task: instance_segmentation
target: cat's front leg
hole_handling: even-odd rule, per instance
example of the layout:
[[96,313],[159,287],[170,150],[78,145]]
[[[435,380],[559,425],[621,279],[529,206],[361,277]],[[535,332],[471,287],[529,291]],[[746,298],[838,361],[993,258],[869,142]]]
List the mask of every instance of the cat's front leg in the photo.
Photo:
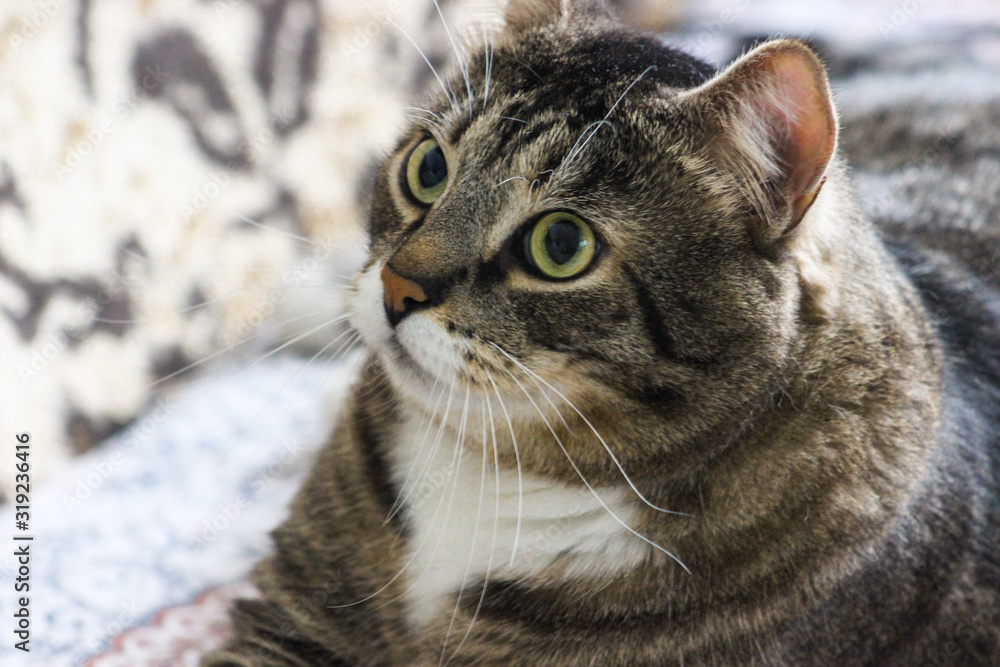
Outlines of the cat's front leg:
[[206,656],[201,663],[202,667],[312,667],[318,665],[329,667],[350,667],[351,663],[344,661],[303,637],[294,624],[276,605],[266,601],[242,600],[235,605],[231,612],[233,624],[233,637],[224,647]]

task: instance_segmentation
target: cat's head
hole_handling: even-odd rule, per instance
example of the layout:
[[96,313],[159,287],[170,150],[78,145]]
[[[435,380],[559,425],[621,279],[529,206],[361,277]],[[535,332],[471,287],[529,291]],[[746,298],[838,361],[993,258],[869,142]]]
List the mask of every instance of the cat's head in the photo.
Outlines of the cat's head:
[[544,413],[555,403],[564,414],[573,414],[547,383],[586,413],[653,410],[664,418],[652,447],[669,447],[739,415],[788,363],[807,305],[797,253],[825,223],[821,210],[809,210],[821,189],[835,151],[837,126],[824,69],[815,55],[799,41],[778,41],[757,48],[722,72],[617,23],[599,0],[510,0],[505,29],[473,52],[452,78],[443,81],[379,172],[371,215],[371,259],[356,281],[351,304],[353,324],[379,355],[397,389],[411,399],[433,401],[434,393],[456,381],[479,397],[489,395],[499,415],[497,392],[514,412],[528,405],[527,390]]

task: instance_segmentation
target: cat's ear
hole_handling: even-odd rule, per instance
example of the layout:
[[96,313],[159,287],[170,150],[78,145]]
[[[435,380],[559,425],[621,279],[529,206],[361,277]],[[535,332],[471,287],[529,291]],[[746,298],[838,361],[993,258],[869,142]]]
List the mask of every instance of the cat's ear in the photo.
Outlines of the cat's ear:
[[505,12],[505,22],[508,31],[518,33],[556,23],[565,17],[570,18],[592,15],[611,16],[604,0],[508,0]]
[[748,53],[708,82],[684,95],[708,105],[703,107],[713,118],[712,137],[708,140],[712,150],[747,192],[764,223],[763,236],[775,241],[800,223],[821,189],[837,143],[838,125],[825,68],[816,54],[803,41],[781,40],[765,44]]

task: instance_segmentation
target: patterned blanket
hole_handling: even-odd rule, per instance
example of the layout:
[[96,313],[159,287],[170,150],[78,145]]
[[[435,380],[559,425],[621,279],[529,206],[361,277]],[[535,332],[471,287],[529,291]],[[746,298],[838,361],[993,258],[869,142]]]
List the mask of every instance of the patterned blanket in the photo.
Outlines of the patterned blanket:
[[[246,348],[263,320],[283,317],[289,290],[316,290],[323,267],[364,246],[359,223],[371,161],[398,129],[413,65],[402,61],[401,30],[426,38],[424,10],[416,2],[335,0],[148,0],[141,2],[93,2],[89,0],[6,0],[0,4],[0,350],[0,433],[29,429],[38,444],[33,471],[37,481],[59,462],[116,433],[156,398],[151,384],[222,350]],[[0,493],[11,490],[11,469],[0,467]]]
[[[53,476],[31,496],[30,534],[31,654],[25,656],[12,647],[7,626],[0,650],[0,664],[63,667],[81,665],[88,657],[108,653],[119,657],[94,663],[104,665],[176,664],[185,650],[206,648],[220,635],[226,598],[246,590],[240,586],[205,595],[203,591],[239,582],[268,548],[267,532],[277,525],[314,452],[325,438],[335,406],[349,385],[354,357],[316,364],[300,358],[269,359],[252,367],[228,365],[177,391],[167,393],[133,425]],[[0,511],[6,545],[0,563],[0,618],[13,618],[13,585],[20,566],[12,554],[8,529],[14,525],[14,509],[9,505]],[[191,603],[198,609],[193,616],[176,607]],[[132,634],[128,629],[145,626],[150,629]]]

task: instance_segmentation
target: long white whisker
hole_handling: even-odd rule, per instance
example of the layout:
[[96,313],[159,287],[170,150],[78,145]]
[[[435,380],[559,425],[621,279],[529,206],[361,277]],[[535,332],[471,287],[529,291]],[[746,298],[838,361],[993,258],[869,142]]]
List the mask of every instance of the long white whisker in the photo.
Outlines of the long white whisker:
[[419,115],[413,114],[404,113],[403,115],[407,117],[413,118],[419,120],[424,123],[430,124],[443,129],[441,124],[433,120]]
[[[351,335],[339,345],[333,353],[328,355],[328,359],[332,359],[336,358],[340,355],[349,353],[351,348],[360,341],[360,333],[351,330]],[[323,375],[323,379],[315,386],[322,387],[336,369],[337,364],[329,364],[327,372]],[[311,391],[311,398],[307,408],[313,405],[316,401],[320,400],[323,392],[315,390]],[[326,354],[326,351],[337,341],[333,341],[325,347],[315,356],[308,362],[311,363],[321,354]],[[308,390],[304,387],[297,392],[297,396]],[[291,407],[286,406],[285,413]]]
[[[411,477],[415,469],[419,456],[427,442],[430,432],[433,428],[438,409],[444,397],[445,391],[443,385],[437,395],[434,406],[423,430],[423,435],[417,449],[417,455],[414,456],[405,477],[400,486],[399,492],[383,525],[387,524],[396,513],[403,501],[403,497],[404,489],[408,488]],[[438,374],[429,393],[433,395],[441,377]],[[454,379],[451,386],[454,388]]]
[[583,151],[597,132],[608,120],[633,87],[650,71],[657,69],[657,66],[653,65],[648,67],[639,75],[633,80],[617,100],[603,119],[591,125],[581,134],[581,138],[585,134],[593,127],[593,131],[587,137],[582,146],[577,149],[571,151],[561,163],[559,168],[561,169],[564,164],[570,161]]
[[497,183],[495,187],[498,187],[512,181],[520,179],[530,184],[530,182],[527,178],[519,176],[515,176],[507,179],[498,183]]
[[532,68],[528,65],[522,61],[517,59],[513,59],[513,61],[524,67],[534,75],[540,82],[544,83],[544,79]]
[[511,378],[523,392],[537,412],[574,470],[586,487],[607,513],[626,530],[652,547],[663,553],[680,565],[690,575],[690,570],[679,558],[669,551],[638,532],[622,520],[605,502],[586,478],[573,459],[550,423],[531,395],[511,371],[506,371]]
[[548,394],[538,383],[535,379],[531,377],[534,373],[529,373],[529,377],[539,389],[540,393],[552,409],[568,432],[572,433],[572,429],[567,421],[564,417],[561,411]]
[[485,4],[482,7],[483,30],[484,42],[485,78],[483,108],[484,112],[487,107],[489,96],[492,71],[493,61],[493,52],[494,48],[491,42],[491,36],[488,23],[486,19],[486,9]]
[[[288,378],[278,389],[273,392],[272,397],[278,396],[307,368],[329,349],[346,336],[347,340],[340,347],[339,352],[343,350],[358,334],[352,330],[348,329],[326,344]],[[242,424],[242,430],[248,430],[263,415],[267,412],[268,404],[264,404],[249,421]],[[232,444],[225,451],[218,463],[219,467],[224,463],[235,448],[237,444]],[[290,404],[285,407],[285,411],[289,410],[291,406]]]
[[418,111],[434,117],[439,120],[444,120],[441,116],[434,111],[418,107],[406,106],[408,107],[404,107],[405,110]]
[[517,441],[511,419],[495,381],[490,372],[486,371],[489,380],[497,397],[509,429],[513,445],[517,470],[518,484],[518,501],[515,533],[509,565],[513,566],[517,552],[521,528],[521,524],[523,505],[523,479],[521,462],[518,450]]
[[[488,413],[494,459],[495,487],[495,502],[492,540],[481,592],[477,606],[465,634],[453,654],[453,658],[457,656],[465,642],[469,637],[484,603],[487,591],[495,553],[500,511],[500,467],[495,425],[488,391],[483,393]],[[485,442],[485,419],[483,422]],[[487,455],[484,446],[484,461]]]
[[[319,357],[345,335],[349,335],[348,340],[340,347],[335,355],[341,351],[359,337],[357,333],[351,330],[347,330],[326,345],[302,366],[279,388],[272,393],[272,398],[276,397],[284,391],[288,385]],[[231,377],[237,374],[239,370],[215,381],[209,387],[203,387],[201,391],[185,400],[181,405],[187,405],[195,403],[203,396],[208,394],[214,389]],[[249,421],[241,424],[243,431],[248,430],[267,410],[270,400],[258,410]],[[223,465],[236,445],[232,445],[224,450],[217,462],[218,467]],[[284,413],[291,408],[290,404],[285,406]]]
[[439,4],[438,0],[433,0],[433,2],[457,60],[458,64],[466,85],[468,98],[470,118],[472,113],[472,107],[473,95],[469,73],[463,57],[453,38],[446,20]]
[[207,395],[222,384],[222,383],[235,376],[239,373],[247,370],[255,366],[263,361],[263,359],[259,359],[249,365],[241,367],[234,371],[229,373],[224,376],[213,381],[209,386],[205,387],[199,386],[200,391],[188,397],[185,401],[180,404],[182,406],[193,404],[200,400],[203,396]]
[[448,644],[461,604],[461,599],[467,584],[475,556],[478,538],[480,521],[482,514],[483,503],[485,492],[487,464],[487,446],[485,412],[485,404],[481,399],[481,418],[483,430],[482,437],[482,450],[481,485],[469,556],[457,597],[455,606],[443,644],[439,663],[444,663]]
[[[198,272],[202,275],[212,275],[236,273],[240,275],[272,275],[282,272],[295,275],[314,273],[318,274],[324,278],[331,277],[347,281],[346,287],[352,279],[352,275],[329,272],[326,267],[317,266],[312,268],[301,266],[294,266],[290,269],[251,269],[244,267],[215,267]],[[123,253],[136,260],[148,264],[152,263],[152,259],[123,246],[118,249]],[[123,283],[129,281],[125,275],[116,271],[110,272]],[[264,229],[280,234],[285,232],[263,225]],[[327,246],[313,242],[318,249],[329,250]],[[296,240],[302,240],[302,237],[296,237]]]
[[649,507],[660,512],[680,516],[693,517],[691,514],[664,509],[649,501],[635,485],[608,444],[589,420],[583,414],[567,397],[536,373],[529,369],[499,346],[491,342],[490,344],[516,365],[537,383],[539,381],[559,396],[585,423],[599,440],[635,494]]
[[[414,550],[409,558],[391,579],[381,587],[371,594],[363,598],[350,603],[339,605],[329,605],[328,608],[344,608],[358,605],[373,599],[383,592],[405,573],[427,543],[430,536],[429,531]],[[422,571],[401,594],[392,599],[385,602],[382,606],[387,605],[404,596],[415,587],[417,583],[425,574],[436,553],[443,535],[443,530],[428,562]],[[461,461],[462,447],[457,447],[452,457],[447,476],[450,481],[453,473],[455,476],[455,484],[453,488],[452,497],[457,484]],[[430,522],[431,526],[435,522],[444,502],[444,494],[442,493]],[[443,525],[447,525],[447,512],[443,520]],[[451,508],[449,503],[448,513]]]
[[566,160],[571,161],[579,151],[582,151],[586,144],[595,133],[604,125],[613,126],[611,122],[605,119],[594,122],[587,126],[578,138],[576,142],[569,152]]
[[[616,101],[602,121],[607,121],[634,86],[638,84],[640,80],[644,78],[647,73],[658,68],[657,66],[653,65],[646,68],[626,89]],[[581,148],[581,152],[585,148],[590,139],[588,139]],[[592,139],[593,134],[591,136]]]
[[276,229],[253,220],[234,210],[230,210],[229,212],[240,219],[245,223],[258,228],[304,243],[312,247],[320,248],[325,250],[327,249],[315,241],[305,237],[295,234]]
[[452,108],[458,108],[457,102],[452,91],[447,86],[427,56],[414,39],[400,26],[391,19],[387,18],[387,22],[401,32],[414,47],[427,65],[444,92]]
[[240,289],[223,296],[208,300],[203,301],[194,305],[176,309],[171,309],[152,317],[129,319],[120,319],[94,318],[90,321],[97,323],[114,324],[137,324],[160,321],[178,314],[194,312],[209,307],[209,306],[248,294],[254,294],[266,291],[265,289]]
[[[223,355],[235,348],[248,342],[249,339],[240,341],[215,352],[199,360],[146,385],[146,389],[155,387],[168,381],[188,371]],[[279,352],[304,339],[316,332],[348,318],[349,314],[345,314],[327,321],[293,337],[285,343],[254,362],[243,371],[248,369]],[[281,326],[286,325],[291,322],[315,316],[315,312],[286,321]],[[272,327],[269,331],[273,330],[279,327]],[[341,310],[337,308],[330,310]]]
[[[454,505],[455,496],[459,485],[461,461],[464,450],[464,440],[467,423],[470,389],[468,386],[460,423],[455,456],[453,455],[452,467],[454,468],[454,477],[450,496],[446,511],[442,521],[442,526],[432,551],[425,567],[414,581],[411,587],[424,576],[432,565],[435,557],[439,550],[444,536],[447,532],[448,520]],[[455,458],[457,455],[457,463]]]
[[[423,464],[416,478],[418,480],[422,479],[426,474],[433,460],[434,455],[437,451],[439,445],[442,440],[450,412],[453,396],[454,389],[457,382],[457,378],[453,378],[449,389],[447,402],[445,407],[445,411],[431,447],[431,450]],[[390,514],[387,518],[386,522],[390,521],[397,514],[401,508],[407,504],[414,492],[419,488],[419,484],[415,483],[406,493],[402,501]],[[414,456],[414,460],[411,464],[411,468],[419,458],[419,454]],[[401,488],[406,488],[405,485]]]
[[[216,304],[221,303],[247,295],[267,293],[281,288],[257,287],[255,288],[239,289],[213,299],[208,299],[192,305],[174,309],[167,309],[149,317],[141,318],[123,319],[101,318],[96,317],[89,320],[94,323],[115,324],[138,324],[161,321],[176,315],[194,312],[204,309]],[[318,289],[326,289],[330,288],[347,290],[349,286],[336,284],[317,284],[315,285],[295,285],[295,289],[303,287],[314,287]]]

